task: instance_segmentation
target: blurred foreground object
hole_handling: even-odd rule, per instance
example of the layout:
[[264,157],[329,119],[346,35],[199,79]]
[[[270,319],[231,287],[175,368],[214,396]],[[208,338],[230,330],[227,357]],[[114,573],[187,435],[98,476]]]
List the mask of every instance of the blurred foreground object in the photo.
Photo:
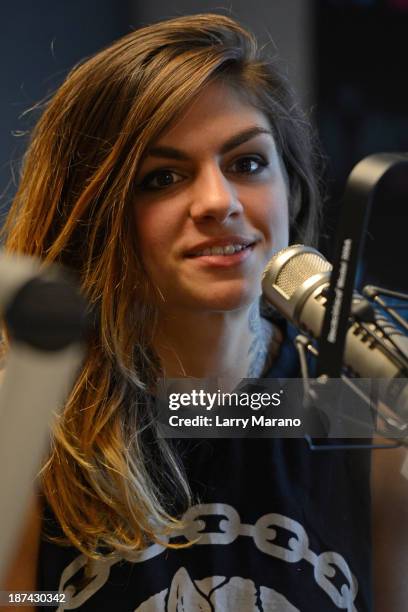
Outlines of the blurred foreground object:
[[43,270],[39,261],[33,258],[0,253],[0,314],[5,324],[10,343],[7,353],[4,376],[0,388],[0,578],[2,579],[33,489],[35,479],[45,452],[52,417],[61,408],[70,391],[83,357],[83,340],[87,326],[86,305],[78,290],[56,265]]

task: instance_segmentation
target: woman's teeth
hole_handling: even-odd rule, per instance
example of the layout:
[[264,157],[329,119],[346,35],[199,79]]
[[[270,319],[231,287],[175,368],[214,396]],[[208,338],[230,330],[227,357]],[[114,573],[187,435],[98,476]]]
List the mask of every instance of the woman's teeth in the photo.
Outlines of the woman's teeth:
[[242,250],[246,248],[251,245],[236,244],[234,245],[231,244],[224,247],[220,247],[222,246],[207,248],[202,251],[195,254],[196,257],[202,256],[219,255],[231,255]]

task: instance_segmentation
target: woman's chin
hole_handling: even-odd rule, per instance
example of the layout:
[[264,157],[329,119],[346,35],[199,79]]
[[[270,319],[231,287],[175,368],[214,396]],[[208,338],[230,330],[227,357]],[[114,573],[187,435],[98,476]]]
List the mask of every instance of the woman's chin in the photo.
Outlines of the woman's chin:
[[192,310],[203,311],[232,311],[247,307],[254,302],[260,294],[260,291],[255,291],[254,288],[236,288],[228,290],[218,291],[213,291],[209,287],[207,291],[200,291],[190,295],[189,299],[185,301],[186,306],[191,305]]

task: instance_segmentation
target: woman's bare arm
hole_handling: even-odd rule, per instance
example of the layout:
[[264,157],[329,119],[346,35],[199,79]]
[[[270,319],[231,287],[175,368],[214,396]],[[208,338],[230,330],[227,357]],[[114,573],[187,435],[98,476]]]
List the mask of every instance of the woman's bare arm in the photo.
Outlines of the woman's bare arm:
[[372,483],[374,578],[374,612],[406,612],[408,599],[408,481],[401,473],[401,469],[407,456],[408,451],[404,448],[388,450],[374,450],[372,461]]

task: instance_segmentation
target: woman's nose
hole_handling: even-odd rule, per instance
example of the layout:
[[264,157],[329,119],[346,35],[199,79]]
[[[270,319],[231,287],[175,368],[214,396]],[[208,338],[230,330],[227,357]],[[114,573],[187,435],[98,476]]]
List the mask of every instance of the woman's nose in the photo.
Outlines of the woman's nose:
[[213,219],[220,223],[222,223],[232,216],[236,216],[242,213],[243,208],[238,199],[235,186],[226,178],[219,166],[214,164],[199,173],[194,182],[194,187],[190,209],[190,217],[197,222]]

